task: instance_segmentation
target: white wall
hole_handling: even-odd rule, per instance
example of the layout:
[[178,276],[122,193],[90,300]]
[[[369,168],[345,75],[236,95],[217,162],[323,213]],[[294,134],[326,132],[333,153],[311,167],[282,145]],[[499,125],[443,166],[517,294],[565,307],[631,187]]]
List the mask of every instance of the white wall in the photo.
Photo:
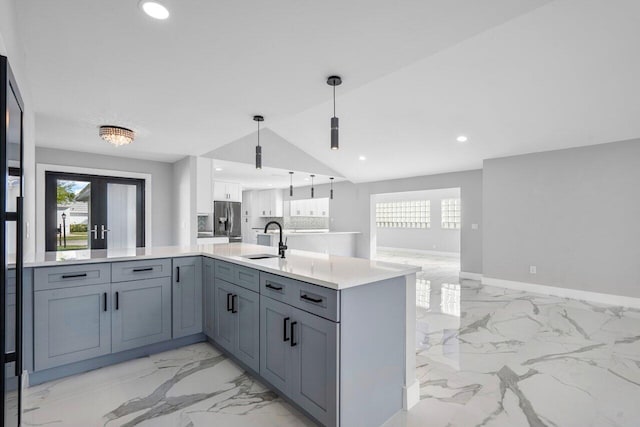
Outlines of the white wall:
[[152,221],[152,246],[162,246],[174,244],[174,237],[172,232],[175,223],[173,213],[174,206],[173,193],[173,166],[169,163],[102,155],[98,154],[36,147],[36,162],[47,164],[88,168],[95,168],[99,175],[99,169],[129,172],[146,173],[151,175],[152,181],[151,199],[152,203],[151,213]]
[[196,156],[187,156],[173,164],[173,186],[167,188],[173,188],[173,201],[174,221],[171,225],[171,229],[174,233],[174,243],[181,246],[188,246],[196,244],[197,234],[196,190]]
[[[467,171],[357,184],[342,182],[334,184],[334,200],[330,201],[331,231],[360,231],[357,244],[357,256],[368,258],[376,244],[371,232],[371,225],[374,224],[375,213],[372,205],[371,194],[377,194],[459,187],[464,212],[462,218],[460,258],[461,270],[465,272],[482,273],[482,185],[483,175],[482,170]],[[294,198],[308,198],[309,186],[298,188],[294,191]],[[329,185],[316,186],[316,197],[328,197]],[[472,224],[478,224],[478,229],[472,229]],[[285,201],[290,199],[285,191]]]
[[[376,232],[376,243],[378,247],[400,248],[455,253],[460,253],[460,229],[442,229],[441,224],[441,199],[455,199],[460,198],[460,188],[449,188],[449,189],[403,192],[376,195],[373,199],[375,203],[399,201],[430,200],[430,210],[431,228],[427,229],[405,228],[391,228],[377,227]],[[462,215],[464,215],[464,205],[463,210]]]
[[[640,140],[614,143],[489,160],[484,161],[483,183],[484,203],[484,229],[483,272],[486,277],[640,298]],[[537,266],[537,275],[529,274],[530,265]]]
[[0,0],[0,55],[7,56],[22,96],[25,106],[23,127],[24,135],[24,189],[25,193],[24,210],[25,221],[24,248],[27,255],[35,252],[35,235],[32,230],[35,223],[35,117],[31,95],[24,58],[25,54],[15,26],[17,21],[14,0]]

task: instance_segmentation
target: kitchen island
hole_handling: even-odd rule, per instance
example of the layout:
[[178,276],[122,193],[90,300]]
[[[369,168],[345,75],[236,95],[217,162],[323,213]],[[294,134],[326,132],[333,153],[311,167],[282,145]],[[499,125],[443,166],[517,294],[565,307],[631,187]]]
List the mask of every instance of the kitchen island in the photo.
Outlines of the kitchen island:
[[[283,235],[286,240],[289,248],[305,251],[351,257],[356,256],[356,239],[361,232],[349,231],[309,230],[284,230]],[[278,246],[279,237],[276,231],[271,230],[266,233],[261,232],[257,234],[257,243],[261,245],[270,246]]]
[[285,259],[276,257],[276,248],[238,243],[228,244],[99,251],[76,251],[41,254],[25,262],[25,344],[25,364],[33,384],[204,340],[209,341],[320,424],[330,426],[380,425],[400,409],[412,406],[419,399],[419,386],[415,378],[415,274],[420,268],[374,261],[292,250]]

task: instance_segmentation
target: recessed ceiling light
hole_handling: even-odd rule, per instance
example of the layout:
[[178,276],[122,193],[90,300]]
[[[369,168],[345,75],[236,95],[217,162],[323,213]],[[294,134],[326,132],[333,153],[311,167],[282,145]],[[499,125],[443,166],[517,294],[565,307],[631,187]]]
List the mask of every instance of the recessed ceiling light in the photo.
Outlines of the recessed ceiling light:
[[215,171],[222,171],[223,169],[219,167],[217,167],[216,166]]
[[468,141],[468,137],[464,135],[461,135],[456,138],[456,140],[459,142],[466,142]]
[[360,155],[359,158],[359,160],[364,161],[366,160],[366,157],[362,155]]
[[309,178],[304,178],[304,181],[309,181]]
[[169,16],[169,12],[167,8],[159,2],[155,1],[145,0],[140,1],[140,6],[145,13],[154,19],[163,20],[167,19]]

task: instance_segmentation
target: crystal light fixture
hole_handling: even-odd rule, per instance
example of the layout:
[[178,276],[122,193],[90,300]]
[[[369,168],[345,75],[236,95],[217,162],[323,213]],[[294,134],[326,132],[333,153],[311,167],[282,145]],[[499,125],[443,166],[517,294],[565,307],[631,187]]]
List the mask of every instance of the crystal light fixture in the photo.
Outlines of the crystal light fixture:
[[123,127],[106,125],[104,126],[100,126],[99,130],[99,134],[102,139],[116,146],[128,145],[134,141],[135,135],[134,131]]
[[255,158],[255,165],[256,169],[262,169],[262,148],[260,145],[260,122],[264,121],[264,117],[259,115],[253,116],[253,120],[257,122],[258,126],[257,137],[257,142]]
[[333,87],[333,116],[331,119],[331,149],[335,150],[339,149],[339,120],[336,116],[335,99],[335,87],[342,83],[341,77],[337,76],[330,76],[327,80],[327,84]]

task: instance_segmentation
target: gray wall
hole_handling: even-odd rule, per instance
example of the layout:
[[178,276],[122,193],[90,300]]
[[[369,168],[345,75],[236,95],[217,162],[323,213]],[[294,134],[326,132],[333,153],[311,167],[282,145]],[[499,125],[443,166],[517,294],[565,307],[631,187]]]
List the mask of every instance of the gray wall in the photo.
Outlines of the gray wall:
[[172,206],[174,217],[174,222],[172,228],[174,232],[173,239],[176,244],[182,246],[188,246],[196,244],[197,236],[196,188],[196,157],[192,156],[187,156],[173,164],[173,188],[174,200]]
[[173,192],[173,164],[160,162],[79,152],[37,147],[35,155],[37,163],[42,163],[58,165],[143,173],[152,174],[152,246],[161,246],[170,245],[174,242],[172,232],[174,225],[173,211],[174,207]]
[[[640,297],[640,140],[628,141],[490,160],[484,162],[483,184],[484,200],[484,232],[483,269],[485,277],[495,278],[635,297]],[[529,265],[537,266],[537,275],[529,274]]]
[[431,228],[427,229],[403,228],[392,228],[378,227],[376,231],[376,242],[378,247],[404,248],[431,251],[460,253],[460,229],[442,229],[441,224],[441,199],[447,199],[460,198],[460,188],[451,188],[449,189],[403,192],[379,195],[375,197],[375,203],[397,201],[430,200],[430,210]]
[[[461,270],[465,272],[482,273],[482,240],[483,236],[482,225],[482,170],[460,172],[356,184],[348,182],[341,182],[334,184],[334,200],[330,201],[331,231],[360,231],[357,247],[357,256],[368,258],[376,246],[375,238],[372,239],[371,227],[375,214],[372,209],[371,195],[375,194],[459,187],[463,207],[461,237]],[[308,186],[295,190],[293,199],[307,198],[309,193]],[[328,197],[329,185],[317,186],[316,197]],[[472,224],[478,224],[478,229],[472,229]],[[289,200],[287,192],[284,200]]]

